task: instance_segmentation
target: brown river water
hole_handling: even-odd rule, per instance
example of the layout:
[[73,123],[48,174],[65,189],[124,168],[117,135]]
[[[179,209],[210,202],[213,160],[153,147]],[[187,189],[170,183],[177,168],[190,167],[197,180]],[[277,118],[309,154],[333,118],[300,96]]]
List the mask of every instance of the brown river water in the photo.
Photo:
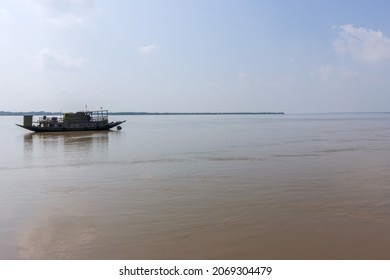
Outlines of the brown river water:
[[111,120],[127,119],[121,131],[33,134],[14,125],[22,122],[22,117],[0,117],[0,259],[346,259],[390,259],[390,114],[328,114],[324,115],[266,115],[178,116],[110,116]]

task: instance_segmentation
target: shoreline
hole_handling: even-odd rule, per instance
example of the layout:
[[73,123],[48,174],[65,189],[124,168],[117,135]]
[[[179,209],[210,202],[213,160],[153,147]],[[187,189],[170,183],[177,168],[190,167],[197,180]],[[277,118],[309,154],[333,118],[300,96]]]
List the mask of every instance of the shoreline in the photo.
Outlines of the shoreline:
[[[285,112],[109,112],[108,115],[285,115]],[[13,116],[36,115],[62,115],[64,112],[50,112],[40,111],[20,112],[16,112],[0,111],[0,116]]]

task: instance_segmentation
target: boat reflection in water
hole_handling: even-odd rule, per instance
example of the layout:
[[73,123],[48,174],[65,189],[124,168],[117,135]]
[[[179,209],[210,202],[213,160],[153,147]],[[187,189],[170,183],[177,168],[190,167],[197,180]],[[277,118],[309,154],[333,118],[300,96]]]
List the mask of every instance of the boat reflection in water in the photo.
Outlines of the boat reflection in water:
[[36,164],[41,165],[51,163],[55,166],[63,164],[82,164],[102,160],[107,157],[109,140],[109,133],[118,134],[120,132],[102,131],[89,132],[79,131],[77,132],[38,133],[29,133],[24,136],[24,149],[25,159],[29,161],[32,166]]
[[59,132],[54,134],[50,133],[38,133],[40,134],[33,133],[29,133],[24,135],[24,140],[25,146],[34,145],[34,144],[41,145],[69,145],[82,147],[86,148],[92,145],[101,145],[107,144],[109,139],[108,135],[111,131],[86,132],[81,131],[77,132]]

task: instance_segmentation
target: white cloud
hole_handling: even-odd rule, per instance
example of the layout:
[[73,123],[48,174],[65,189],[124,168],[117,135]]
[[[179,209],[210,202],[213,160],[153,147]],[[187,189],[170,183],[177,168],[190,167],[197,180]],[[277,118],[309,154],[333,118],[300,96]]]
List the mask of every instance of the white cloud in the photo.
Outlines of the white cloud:
[[10,17],[10,12],[6,9],[0,9],[0,20],[8,20]]
[[90,18],[86,16],[77,16],[73,14],[66,14],[61,16],[52,18],[48,18],[44,21],[47,23],[59,26],[63,26],[80,25],[84,25]]
[[42,22],[59,26],[84,25],[91,17],[97,10],[96,0],[29,0],[32,8],[35,12],[42,20]]
[[0,9],[0,17],[9,17],[10,15],[9,11],[6,9]]
[[143,54],[148,54],[158,49],[160,47],[157,45],[150,44],[152,45],[148,45],[141,47],[138,48],[138,51]]
[[335,71],[335,67],[329,65],[326,65],[319,67],[310,73],[310,74],[313,78],[317,78],[323,81],[326,81],[331,80],[329,79],[333,77]]
[[249,80],[250,79],[250,75],[248,73],[244,72],[240,72],[238,76],[239,81],[241,82],[245,82]]
[[207,85],[207,89],[211,91],[212,92],[220,92],[222,90],[222,86],[220,84],[216,83],[208,83]]
[[333,42],[333,47],[335,51],[339,54],[352,56],[355,60],[363,62],[378,62],[390,59],[390,39],[384,35],[381,31],[375,31],[370,29],[364,28],[356,28],[351,25],[343,25],[338,27],[339,31],[339,38]]
[[355,77],[358,76],[358,73],[348,68],[344,67],[338,67],[330,65],[324,65],[319,67],[311,72],[310,71],[310,76],[313,78],[318,79],[325,82],[329,81],[350,79]]
[[69,13],[76,14],[87,13],[95,10],[97,6],[96,4],[96,0],[35,0],[35,2],[39,4],[42,8],[54,13],[54,12],[67,14]]
[[40,61],[42,69],[51,70],[75,70],[81,67],[82,65],[82,60],[80,59],[70,58],[66,53],[52,50],[50,49],[45,48],[40,51],[39,56]]
[[255,90],[257,86],[257,82],[256,77],[249,73],[243,71],[238,74],[238,88],[239,92],[247,94],[248,93],[253,93]]

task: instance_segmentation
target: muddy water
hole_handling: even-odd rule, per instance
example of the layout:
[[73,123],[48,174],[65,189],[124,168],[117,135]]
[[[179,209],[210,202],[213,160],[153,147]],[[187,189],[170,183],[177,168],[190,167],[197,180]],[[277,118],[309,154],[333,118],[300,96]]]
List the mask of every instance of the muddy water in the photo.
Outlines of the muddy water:
[[342,114],[336,115],[236,116],[115,116],[110,119],[127,119],[122,131],[87,133],[32,134],[13,125],[22,121],[22,117],[0,117],[0,259],[390,259],[390,122],[390,114]]

